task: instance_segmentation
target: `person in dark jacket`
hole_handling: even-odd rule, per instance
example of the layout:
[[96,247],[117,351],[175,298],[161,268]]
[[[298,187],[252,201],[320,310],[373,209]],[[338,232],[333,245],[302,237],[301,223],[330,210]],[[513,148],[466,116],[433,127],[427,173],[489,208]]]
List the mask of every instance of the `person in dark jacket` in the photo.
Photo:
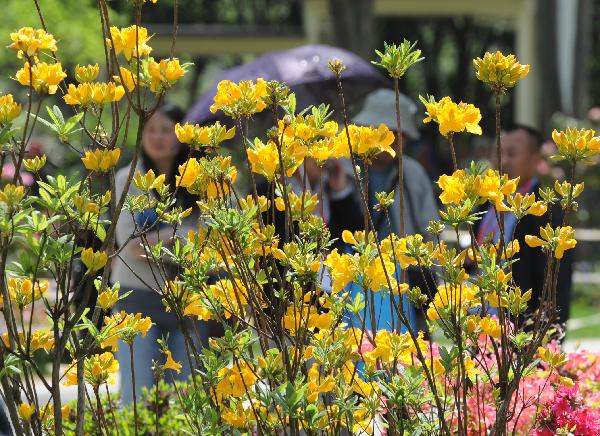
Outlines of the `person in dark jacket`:
[[[532,289],[532,296],[528,309],[528,315],[532,314],[539,308],[543,284],[547,256],[541,249],[529,247],[525,242],[525,235],[539,235],[540,229],[550,222],[553,228],[562,225],[563,213],[559,205],[555,205],[544,216],[527,215],[517,223],[513,214],[505,213],[505,239],[517,239],[520,244],[519,260],[512,265],[514,283],[524,291]],[[537,175],[537,168],[542,158],[541,149],[543,143],[541,134],[534,129],[521,125],[515,125],[501,136],[502,169],[511,178],[521,177],[517,191],[524,195],[535,192],[537,198],[540,185]],[[561,261],[556,291],[556,299],[558,315],[555,321],[563,325],[568,321],[571,292],[573,251],[568,250]],[[476,228],[477,239],[480,244],[491,234],[495,241],[499,238],[498,224],[493,210],[489,208]],[[514,238],[510,237],[514,229]]]

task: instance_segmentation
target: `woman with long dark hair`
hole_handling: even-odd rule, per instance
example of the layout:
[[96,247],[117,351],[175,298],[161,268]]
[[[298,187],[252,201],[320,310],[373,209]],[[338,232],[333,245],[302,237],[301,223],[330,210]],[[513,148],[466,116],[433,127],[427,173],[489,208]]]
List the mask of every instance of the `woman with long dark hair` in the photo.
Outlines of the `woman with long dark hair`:
[[[150,316],[154,324],[145,338],[137,338],[134,343],[134,360],[136,383],[136,394],[141,394],[143,386],[149,388],[153,385],[152,360],[163,361],[156,339],[168,336],[168,345],[174,359],[184,364],[179,379],[187,378],[190,372],[186,350],[185,340],[175,316],[170,312],[166,312],[160,294],[155,291],[165,287],[164,270],[147,258],[145,250],[139,237],[131,239],[132,235],[144,230],[144,240],[151,246],[161,241],[167,246],[172,243],[173,227],[157,223],[158,215],[155,209],[147,209],[140,213],[133,214],[126,210],[122,211],[116,228],[116,241],[122,250],[112,266],[111,283],[120,283],[122,293],[132,291],[130,295],[118,302],[114,310],[124,310],[128,313],[140,313],[144,316]],[[169,104],[163,104],[147,122],[143,130],[141,151],[136,170],[143,174],[152,169],[156,175],[165,174],[165,182],[174,190],[178,166],[183,164],[189,156],[189,148],[178,142],[174,132],[175,124],[183,120],[184,114],[180,108]],[[129,347],[121,343],[117,355],[121,372],[121,392],[123,405],[133,401],[133,390],[129,351]],[[184,189],[177,189],[175,206],[180,206],[185,209],[191,207],[195,211],[175,230],[178,235],[185,236],[188,230],[197,228],[198,214],[196,198]],[[130,164],[116,172],[115,182],[117,194],[122,192],[130,171]],[[142,194],[132,183],[128,194],[134,196]],[[168,279],[173,279],[177,271],[170,271]]]

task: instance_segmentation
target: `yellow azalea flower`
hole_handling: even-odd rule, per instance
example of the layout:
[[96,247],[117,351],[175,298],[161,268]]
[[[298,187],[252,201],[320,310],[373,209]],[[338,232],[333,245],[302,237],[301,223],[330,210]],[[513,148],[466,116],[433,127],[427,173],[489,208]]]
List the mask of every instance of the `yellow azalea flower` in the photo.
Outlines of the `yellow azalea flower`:
[[232,368],[225,367],[218,371],[218,376],[220,380],[215,388],[216,393],[219,398],[227,398],[231,397],[238,398],[249,392],[257,380],[254,370],[245,362],[240,362],[239,366],[234,364]]
[[[130,314],[123,311],[119,312],[116,312],[109,316],[104,316],[104,324],[108,330],[110,327],[110,331],[102,331],[109,337],[117,336],[127,344],[131,344],[136,336],[140,333],[142,337],[145,337],[153,324],[150,317],[142,317],[142,313]],[[113,340],[107,342],[111,345],[114,344]]]
[[92,82],[98,77],[99,73],[99,64],[93,64],[95,65],[80,66],[78,63],[75,68],[75,76],[76,80],[80,83],[87,83]]
[[230,188],[235,182],[237,178],[237,168],[231,164],[231,156],[222,157],[218,155],[209,159],[205,158],[197,159],[191,158],[178,167],[179,175],[176,176],[176,186],[180,186],[186,188],[190,193],[204,196],[209,199],[225,196],[230,194]]
[[[43,408],[41,415],[42,420],[46,426],[51,426],[54,418],[54,408],[53,404],[46,404]],[[61,407],[61,416],[63,420],[67,419],[71,412],[71,406],[67,404]]]
[[171,59],[163,59],[158,63],[151,57],[148,66],[148,71],[150,78],[150,90],[153,92],[159,92],[167,89],[174,83],[183,77],[186,71],[180,64],[179,59],[175,58]]
[[30,279],[26,278],[10,277],[8,280],[8,292],[11,299],[18,307],[23,307],[43,297],[49,287],[49,280],[37,280],[34,284]]
[[507,175],[500,175],[496,170],[489,169],[482,175],[477,175],[474,180],[473,184],[475,192],[483,199],[488,200],[493,203],[498,211],[509,211],[510,209],[503,202],[505,196],[515,192],[519,182],[519,178],[509,179]]
[[190,158],[183,164],[179,166],[179,176],[176,176],[176,182],[177,186],[186,187],[184,188],[190,187],[194,184],[200,175],[201,171],[202,171],[198,160],[194,158]]
[[283,318],[283,327],[289,331],[291,335],[295,335],[299,330],[306,329],[311,331],[316,328],[321,329],[330,329],[333,322],[333,318],[331,312],[323,313],[319,313],[316,307],[312,305],[303,305],[301,309],[299,307],[295,310],[291,305],[287,310]]
[[331,374],[325,377],[321,377],[317,363],[313,363],[308,372],[308,394],[307,398],[310,403],[315,403],[317,400],[319,395],[324,393],[331,392],[335,386],[335,381]]
[[137,82],[137,70],[135,73],[126,68],[121,66],[120,69],[120,74],[113,76],[113,81],[120,83],[127,88],[127,91],[132,92],[136,88]]
[[587,159],[600,153],[600,136],[595,136],[595,131],[591,129],[586,129],[568,128],[563,131],[554,130],[552,133],[552,138],[556,145],[558,150],[558,155],[552,158],[559,159],[580,160]]
[[36,409],[34,405],[27,403],[21,403],[18,407],[18,413],[21,418],[22,419],[26,422],[29,422],[33,414],[35,413]]
[[334,140],[338,143],[332,147],[343,153],[340,157],[349,157],[348,135],[349,136],[352,147],[352,152],[367,160],[373,159],[377,155],[382,152],[386,152],[395,158],[396,152],[391,146],[395,139],[394,133],[384,124],[380,124],[379,128],[353,125],[348,126],[348,134],[343,129]]
[[125,91],[122,85],[117,85],[113,82],[106,83],[83,83],[76,86],[72,84],[69,85],[67,93],[63,96],[65,103],[72,105],[78,105],[85,107],[92,103],[99,105],[116,102],[120,101],[124,95]]
[[132,58],[138,58],[148,56],[153,49],[147,44],[151,37],[148,36],[148,32],[146,28],[134,25],[120,29],[114,26],[110,28],[111,38],[107,38],[107,45],[112,48],[114,43],[114,49],[117,56],[122,52],[124,56],[128,61]]
[[199,300],[195,300],[188,304],[184,309],[184,315],[189,316],[196,316],[198,320],[204,320],[204,321],[212,319],[211,310]]
[[[112,352],[106,352],[99,354],[95,354],[89,357],[85,358],[84,365],[84,380],[96,388],[105,383],[114,384],[116,381],[116,374],[119,370],[119,364]],[[65,386],[77,385],[77,369],[76,362],[73,362],[65,374]]]
[[221,409],[221,413],[220,417],[225,423],[234,427],[238,429],[244,428],[248,425],[248,420],[242,405],[242,402],[237,401],[237,405],[235,410],[227,408]]
[[442,309],[449,308],[454,312],[456,311],[463,315],[466,314],[468,309],[481,305],[475,297],[478,288],[466,284],[456,285],[439,285],[437,291],[427,310],[427,317],[431,320],[436,320],[440,318]]
[[97,300],[97,305],[104,310],[109,310],[115,305],[119,298],[119,289],[116,287],[112,288],[108,288],[99,294]]
[[51,52],[56,52],[57,50],[56,41],[53,35],[48,33],[42,29],[34,29],[31,27],[24,27],[10,34],[12,43],[9,48],[16,50],[20,59],[24,55],[28,57],[34,57],[38,55],[41,50],[47,50]]
[[178,122],[175,127],[175,132],[178,139],[181,143],[188,144],[197,149],[202,146],[209,146],[215,148],[222,142],[231,139],[235,136],[235,127],[229,129],[217,122],[211,126],[205,126],[186,124],[182,125]]
[[81,259],[83,263],[86,267],[90,273],[96,272],[105,266],[108,260],[106,252],[100,251],[95,252],[92,248],[85,248],[81,253]]
[[257,139],[255,142],[253,147],[248,147],[247,152],[247,156],[252,168],[253,172],[260,174],[267,178],[271,182],[275,177],[279,175],[277,171],[279,167],[279,154],[276,145],[273,141],[269,141],[265,144]]
[[267,106],[263,100],[267,93],[266,86],[266,82],[261,78],[257,78],[256,84],[252,81],[242,81],[237,84],[228,80],[224,80],[218,83],[217,88],[217,92],[214,98],[214,102],[210,109],[211,113],[215,113],[221,109],[225,114],[233,118],[248,117],[255,113],[261,112]]
[[153,189],[160,189],[164,184],[165,178],[165,174],[155,175],[154,171],[150,168],[143,177],[140,172],[141,171],[137,171],[132,181],[133,181],[134,186],[144,192],[147,192]]
[[36,156],[33,158],[24,159],[23,162],[24,167],[29,171],[33,173],[37,173],[45,166],[47,159],[46,155],[42,154],[41,156]]
[[505,55],[498,50],[494,53],[486,52],[483,58],[477,58],[473,60],[477,78],[485,83],[487,83],[497,91],[502,92],[509,88],[514,87],[519,80],[528,74],[530,67],[529,65],[521,65],[513,54]]
[[182,368],[182,364],[173,360],[172,355],[170,350],[166,350],[162,352],[166,355],[166,360],[165,364],[163,364],[162,368],[164,369],[168,369],[176,371],[178,373],[180,373]]
[[541,201],[537,201],[533,203],[533,205],[527,210],[527,214],[537,216],[542,216],[547,213],[548,208],[547,204]]
[[7,206],[12,207],[18,204],[23,198],[25,193],[24,190],[24,186],[20,185],[18,186],[11,184],[7,184],[0,191],[0,203],[5,203]]
[[81,159],[86,169],[102,173],[106,172],[116,165],[120,157],[121,152],[119,148],[111,149],[102,149],[98,148],[92,151],[85,151],[85,157],[81,158]]
[[8,124],[20,115],[21,111],[21,105],[14,101],[12,94],[8,94],[6,95],[0,96],[0,124]]
[[[394,262],[384,257],[384,264],[379,256],[375,256],[368,264],[364,270],[364,280],[370,290],[377,292],[383,289],[388,289],[398,291],[396,279],[394,278],[395,266]],[[391,288],[388,288],[388,276],[391,284]]]
[[533,247],[541,247],[554,252],[554,256],[558,259],[562,259],[565,251],[573,248],[577,245],[577,241],[574,238],[574,230],[571,226],[559,227],[553,230],[549,223],[544,227],[540,227],[540,237],[529,235],[525,235],[525,241],[528,246]]
[[425,123],[432,121],[438,123],[440,133],[444,136],[465,131],[474,134],[481,135],[482,131],[479,123],[481,119],[481,115],[479,109],[471,104],[461,102],[457,104],[448,97],[443,97],[440,101],[436,102],[434,98],[430,96],[429,100],[421,99],[425,106],[427,117],[422,121]]
[[[15,78],[21,85],[31,87],[38,92],[43,93],[47,93],[51,95],[55,94],[58,88],[59,83],[67,76],[60,63],[48,64],[44,62],[34,64],[31,68],[29,62],[26,62],[23,67],[16,73]],[[33,83],[31,78],[33,75]]]
[[465,174],[464,170],[457,170],[450,176],[444,174],[440,176],[437,183],[442,190],[442,192],[439,197],[443,204],[459,204],[464,199],[466,194],[465,189]]
[[[33,353],[39,350],[45,350],[46,352],[50,352],[54,345],[54,340],[53,333],[47,329],[40,329],[32,332],[31,337],[25,336],[22,331],[18,333],[18,340],[22,348],[26,350],[27,345],[29,342],[29,353]],[[11,348],[8,332],[2,334],[2,341],[7,348]]]
[[489,317],[491,316],[486,316],[480,320],[479,324],[483,332],[487,335],[494,338],[499,338],[501,334],[501,328],[499,322],[494,318]]

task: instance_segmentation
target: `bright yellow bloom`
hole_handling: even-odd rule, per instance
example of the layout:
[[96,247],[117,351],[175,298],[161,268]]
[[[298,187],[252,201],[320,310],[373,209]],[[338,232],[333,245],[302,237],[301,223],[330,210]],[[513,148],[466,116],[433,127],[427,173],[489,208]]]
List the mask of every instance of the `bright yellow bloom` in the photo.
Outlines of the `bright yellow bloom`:
[[[398,292],[396,279],[394,278],[395,266],[394,262],[384,256],[384,260],[383,265],[380,256],[375,256],[368,264],[364,270],[364,279],[369,289],[375,292],[381,291],[383,289],[389,289]],[[388,277],[389,277],[391,288],[388,287]]]
[[438,286],[437,291],[427,310],[427,317],[431,320],[435,320],[439,319],[443,309],[450,308],[453,312],[457,312],[462,315],[466,314],[467,310],[475,306],[479,306],[480,304],[475,297],[478,288],[465,284],[455,286],[451,285],[442,285]]
[[116,165],[120,157],[121,152],[119,148],[111,149],[104,149],[98,148],[94,150],[85,152],[85,157],[81,158],[85,168],[91,171],[95,171],[101,173],[107,172]]
[[196,181],[199,177],[201,173],[202,169],[197,159],[193,158],[190,158],[183,164],[179,166],[179,173],[180,175],[176,177],[176,182],[177,186],[186,187],[191,187]]
[[480,197],[493,203],[498,211],[509,211],[510,209],[503,202],[505,195],[509,195],[515,192],[519,182],[519,178],[509,179],[507,175],[500,175],[496,170],[488,169],[485,174],[476,176],[473,183],[475,191]]
[[113,350],[116,350],[116,338],[119,338],[128,344],[131,344],[137,335],[141,334],[144,338],[153,324],[150,317],[142,317],[142,313],[130,314],[122,311],[113,313],[111,316],[105,316],[104,320],[104,324],[109,331],[102,331],[108,336],[110,336],[107,345],[113,346]]
[[105,266],[108,260],[106,252],[100,251],[95,252],[92,248],[85,248],[81,253],[81,259],[83,263],[86,267],[90,273],[96,272]]
[[87,83],[92,82],[98,77],[100,68],[98,63],[93,65],[81,66],[78,63],[75,68],[75,76],[76,80],[80,83]]
[[193,125],[186,123],[182,125],[178,122],[175,127],[175,132],[178,139],[181,143],[188,144],[197,149],[203,146],[215,148],[223,141],[231,139],[235,136],[235,127],[229,129],[225,126],[221,125],[220,122],[217,122],[210,126],[201,126],[197,124]]
[[215,389],[216,393],[219,398],[227,398],[231,397],[238,398],[250,391],[257,379],[255,373],[247,363],[242,362],[238,365],[235,365],[231,368],[226,367],[219,370],[218,375],[220,379]]
[[182,364],[178,362],[175,361],[172,357],[171,351],[170,350],[166,350],[162,352],[164,353],[166,357],[166,361],[163,365],[162,368],[164,369],[168,369],[176,371],[178,373],[180,373],[182,368]]
[[139,26],[134,25],[120,29],[116,27],[112,26],[110,30],[111,38],[107,38],[107,43],[109,47],[112,47],[111,37],[114,44],[114,50],[117,55],[123,53],[124,57],[129,61],[132,57],[137,58],[148,56],[152,50],[152,49],[147,43],[151,37],[148,36],[148,32],[146,28]]
[[[50,330],[44,329],[32,331],[31,338],[27,338],[22,332],[18,332],[18,340],[21,347],[25,350],[29,341],[29,353],[33,354],[37,351],[42,349],[49,353],[54,345],[54,339],[53,334]],[[8,332],[5,332],[2,336],[2,341],[7,348],[10,348],[10,342]]]
[[11,40],[13,41],[9,48],[16,50],[20,59],[24,55],[28,57],[34,57],[38,55],[41,50],[47,50],[53,52],[57,51],[56,41],[53,35],[48,33],[42,29],[34,29],[31,27],[24,27],[15,32],[11,33]]
[[132,181],[133,181],[134,186],[144,192],[147,192],[153,189],[160,189],[164,184],[165,178],[165,174],[155,175],[154,171],[150,168],[143,177],[138,170],[136,173]]
[[4,203],[11,207],[17,205],[21,201],[25,194],[24,190],[24,186],[20,185],[18,186],[11,184],[7,184],[0,191],[0,203]]
[[189,159],[178,168],[179,175],[176,176],[176,186],[180,186],[185,188],[191,193],[205,196],[209,199],[220,197],[229,194],[231,185],[237,180],[237,168],[231,164],[231,156],[223,157],[219,155],[211,159],[203,158],[198,160],[194,158]]
[[474,134],[481,135],[482,131],[479,123],[481,119],[481,115],[479,109],[471,104],[462,102],[456,103],[451,100],[450,97],[444,97],[438,102],[432,97],[428,100],[421,99],[425,106],[427,117],[422,121],[425,123],[432,121],[438,123],[440,133],[444,136],[465,131]]
[[18,407],[18,413],[21,418],[26,422],[30,421],[31,417],[35,413],[36,409],[34,405],[27,403],[21,403]]
[[540,227],[540,234],[542,238],[536,236],[528,235],[525,236],[525,241],[529,247],[541,247],[545,249],[554,251],[554,256],[558,259],[562,259],[565,251],[573,248],[577,245],[577,241],[574,238],[574,230],[571,226],[559,227],[553,230],[549,223],[544,227]]
[[151,57],[148,66],[148,71],[150,78],[150,90],[153,92],[159,92],[170,88],[170,86],[183,77],[186,71],[180,64],[179,59],[175,58],[171,59],[163,59],[158,63],[153,59]]
[[280,174],[276,171],[279,167],[279,156],[276,144],[272,141],[268,141],[266,144],[259,140],[256,140],[253,147],[248,147],[247,152],[247,156],[252,168],[253,172],[260,174],[267,178],[270,182],[271,181]]
[[[88,383],[95,387],[97,387],[105,383],[114,384],[116,381],[116,374],[119,370],[119,364],[112,352],[103,352],[105,353],[92,355],[84,360],[84,380]],[[77,385],[77,369],[76,362],[72,362],[70,367],[65,374],[65,386]]]
[[324,393],[331,392],[335,386],[335,381],[331,374],[325,377],[321,377],[317,363],[313,363],[308,372],[308,394],[307,398],[310,403],[314,403],[318,400],[318,396]]
[[8,280],[8,292],[12,301],[20,307],[24,307],[32,302],[41,299],[49,288],[49,280],[37,280],[34,284],[30,279],[26,278],[10,277]]
[[531,65],[521,65],[513,54],[505,55],[498,50],[494,53],[486,52],[483,58],[477,58],[473,60],[477,78],[485,83],[487,83],[496,90],[502,92],[509,88],[514,87],[519,80],[528,74]]
[[11,93],[6,95],[0,96],[0,124],[8,124],[20,115],[21,111],[21,105],[15,102]]
[[72,105],[78,105],[85,107],[92,103],[98,105],[116,102],[121,100],[125,93],[123,86],[117,85],[113,82],[109,82],[107,83],[83,83],[76,86],[72,84],[69,85],[67,93],[63,96],[65,103]]
[[128,92],[132,92],[135,88],[137,84],[137,72],[133,72],[126,68],[121,66],[120,69],[120,74],[113,76],[113,81],[120,83],[126,87]]
[[[60,63],[48,64],[44,62],[34,64],[31,68],[29,62],[26,62],[22,68],[18,70],[15,76],[16,79],[21,85],[31,87],[38,92],[43,93],[47,93],[51,95],[56,93],[59,83],[68,76],[64,72]],[[33,83],[31,78],[33,75]]]
[[97,305],[104,310],[109,310],[115,305],[119,298],[119,290],[117,286],[113,288],[108,288],[99,294],[97,300]]
[[465,197],[465,174],[464,170],[457,170],[451,175],[441,175],[437,182],[442,191],[439,197],[443,204],[459,204]]
[[568,128],[564,131],[553,130],[552,134],[552,138],[558,149],[558,155],[553,157],[559,159],[579,160],[586,159],[596,155],[600,152],[600,136],[595,136],[595,131],[592,129],[586,129]]
[[[348,126],[348,132],[352,148],[352,152],[367,160],[373,159],[377,155],[382,152],[386,152],[393,157],[397,154],[391,146],[395,139],[394,133],[385,125],[381,124],[378,128],[353,125]],[[332,147],[344,154],[339,157],[349,157],[348,135],[345,130],[342,130],[335,139],[336,144]]]
[[324,263],[329,269],[332,282],[332,292],[339,292],[345,288],[349,283],[353,281],[358,270],[355,258],[347,254],[339,255],[337,248],[334,248],[329,255]]
[[242,81],[237,84],[228,80],[221,81],[217,86],[217,92],[214,98],[214,102],[210,109],[211,113],[215,113],[221,109],[225,114],[233,118],[248,117],[255,113],[260,112],[267,106],[263,100],[267,93],[266,82],[261,78],[257,78],[256,84],[252,81]]
[[323,329],[330,329],[333,321],[332,312],[320,313],[315,306],[310,304],[295,308],[291,306],[289,306],[283,318],[283,327],[289,331],[291,335],[295,335],[298,331],[306,329],[311,331],[316,328]]
[[501,328],[499,323],[497,319],[486,316],[480,320],[479,324],[483,332],[487,335],[494,338],[499,338],[501,334]]

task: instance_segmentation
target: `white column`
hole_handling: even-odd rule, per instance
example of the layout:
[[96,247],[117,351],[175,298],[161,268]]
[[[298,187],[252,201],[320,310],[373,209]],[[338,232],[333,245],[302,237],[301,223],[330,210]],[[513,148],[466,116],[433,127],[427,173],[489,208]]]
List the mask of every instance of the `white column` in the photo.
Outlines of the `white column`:
[[522,63],[530,64],[531,68],[529,74],[517,84],[515,99],[515,117],[517,122],[529,125],[533,127],[539,127],[540,121],[539,99],[540,91],[540,83],[538,77],[538,73],[540,66],[537,61],[536,38],[536,31],[537,27],[536,18],[536,0],[522,0],[520,6],[515,12],[515,23],[516,53],[518,60]]
[[327,0],[303,0],[302,4],[303,10],[303,25],[306,42],[310,44],[314,44],[323,43],[327,38],[327,29],[330,28],[329,23],[329,17],[328,4]]

